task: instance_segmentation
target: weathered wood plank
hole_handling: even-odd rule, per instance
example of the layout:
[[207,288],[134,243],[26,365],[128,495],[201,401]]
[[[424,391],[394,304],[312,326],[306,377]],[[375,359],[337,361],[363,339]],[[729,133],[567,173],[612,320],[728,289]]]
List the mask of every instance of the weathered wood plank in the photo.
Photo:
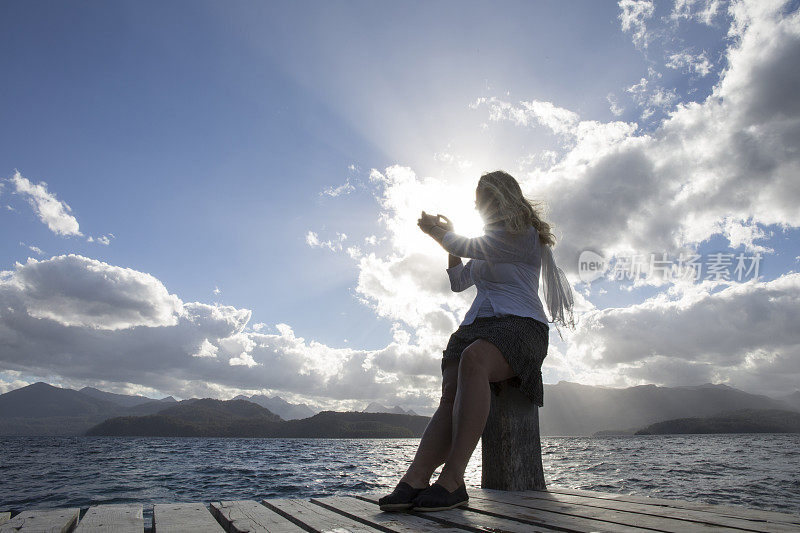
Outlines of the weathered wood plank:
[[[445,521],[450,524],[470,529],[490,524],[485,518],[475,515],[483,515],[487,517],[493,517],[504,521],[499,525],[491,526],[503,530],[524,532],[533,530],[542,531],[553,530],[583,532],[604,532],[641,533],[648,530],[640,528],[616,524],[598,520],[568,516],[558,513],[529,509],[523,507],[480,499],[471,498],[467,506],[447,511],[427,512],[417,512],[418,515],[438,521]],[[361,495],[357,497],[377,503],[377,498],[372,498],[373,492],[369,496]]]
[[[646,509],[620,509],[591,504],[578,500],[573,496],[547,494],[539,491],[539,497],[535,495],[537,491],[524,492],[484,491],[474,490],[475,498],[512,504],[534,509],[558,512],[573,516],[598,519],[632,526],[643,527],[673,533],[693,532],[730,531],[748,529],[755,523],[710,514],[704,515],[696,511],[684,510],[680,513],[667,514],[670,510],[662,509],[656,513],[650,512]],[[636,504],[626,504],[631,507]],[[694,516],[688,515],[694,512]]]
[[489,531],[505,533],[526,533],[537,532],[544,533],[563,532],[563,528],[554,529],[550,527],[546,527],[533,522],[523,522],[508,518],[503,518],[493,515],[475,512],[467,507],[460,507],[454,509],[434,512],[418,513],[426,519],[441,524],[440,527],[453,526],[459,527],[461,531],[473,531],[480,532]]
[[242,500],[238,501],[211,502],[211,512],[220,524],[230,533],[260,532],[279,533],[298,533],[306,531],[276,512],[253,500]]
[[19,531],[31,531],[53,533],[65,533],[72,530],[79,520],[80,508],[66,508],[64,509],[54,509],[32,510],[24,511],[0,526],[0,533],[9,533]]
[[[487,490],[480,492],[476,491],[475,497],[485,497],[489,499],[523,504],[530,499],[539,499],[549,501],[615,510],[653,516],[658,516],[683,521],[702,523],[715,526],[722,526],[753,531],[768,532],[795,532],[799,529],[795,525],[779,523],[771,523],[761,520],[727,516],[705,511],[682,509],[638,503],[610,500],[602,500],[583,496],[554,493],[543,491],[531,491],[508,493],[500,491]],[[687,526],[679,522],[674,524],[678,530],[685,530]]]
[[[563,529],[554,529],[529,523],[525,523],[484,513],[473,512],[467,507],[460,507],[451,510],[431,512],[417,512],[411,511],[406,516],[413,516],[441,524],[438,528],[454,528],[458,531],[493,531],[513,533],[546,532],[563,531]],[[380,511],[377,505],[377,498],[373,499],[368,498],[363,495],[358,495],[354,497],[364,501],[375,509],[387,515],[399,514]]]
[[[402,533],[432,532],[447,533],[464,533],[464,528],[446,520],[431,520],[430,513],[387,512],[380,510],[376,503],[356,497],[338,497],[312,498],[311,502],[325,507],[355,520],[363,522],[378,528],[385,528],[392,531]],[[435,513],[447,517],[445,513]],[[530,527],[526,527],[526,531],[530,531]]]
[[143,506],[139,504],[107,504],[103,505],[91,506],[79,523],[76,533],[102,532],[127,533],[142,533],[144,529],[143,520]]
[[683,500],[614,493],[557,487],[549,487],[547,492],[563,494],[576,495],[605,500],[614,500],[680,509],[687,509],[710,512],[727,516],[743,518],[751,520],[761,520],[772,522],[800,525],[800,516],[773,511],[749,508],[741,506],[733,506]]
[[159,504],[154,505],[153,514],[153,533],[181,532],[204,533],[217,533],[224,532],[223,528],[219,525],[204,504],[199,502],[191,503]]
[[359,533],[374,533],[380,530],[347,517],[306,500],[288,499],[269,499],[261,501],[263,504],[301,527],[324,531],[340,529],[344,532]]
[[607,531],[631,533],[633,532],[640,533],[646,529],[634,525],[626,524],[597,517],[589,517],[565,513],[547,509],[538,509],[476,498],[469,501],[469,509],[514,519],[515,520],[535,523],[550,527],[564,528],[569,530],[589,532],[600,531]]

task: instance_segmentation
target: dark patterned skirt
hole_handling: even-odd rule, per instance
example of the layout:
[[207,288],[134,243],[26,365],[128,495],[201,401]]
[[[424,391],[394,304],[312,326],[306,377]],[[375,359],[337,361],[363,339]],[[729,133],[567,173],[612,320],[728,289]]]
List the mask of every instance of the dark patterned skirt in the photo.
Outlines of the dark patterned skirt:
[[541,369],[543,361],[547,354],[549,339],[549,325],[533,318],[510,315],[500,317],[478,317],[470,324],[460,326],[451,336],[442,357],[441,368],[444,373],[445,360],[452,359],[459,360],[463,350],[477,339],[484,339],[495,345],[501,352],[516,375],[508,380],[490,383],[491,389],[498,396],[502,386],[507,385],[517,387],[538,406],[543,406],[543,386]]

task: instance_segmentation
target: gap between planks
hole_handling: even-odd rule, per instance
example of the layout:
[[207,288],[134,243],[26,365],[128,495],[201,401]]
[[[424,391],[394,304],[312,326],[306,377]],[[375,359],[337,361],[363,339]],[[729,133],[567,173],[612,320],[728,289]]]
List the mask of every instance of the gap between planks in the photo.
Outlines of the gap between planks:
[[584,497],[531,491],[517,494],[507,494],[500,491],[488,491],[475,495],[480,500],[493,501],[516,505],[532,509],[560,512],[570,516],[578,516],[603,520],[615,523],[677,533],[724,531],[781,532],[796,532],[797,528],[788,524],[770,523],[729,517],[712,513],[685,509],[680,510],[651,507],[643,504],[609,502],[605,505]]
[[[505,491],[471,488],[468,506],[438,512],[383,512],[377,505],[377,493],[295,499],[244,500],[204,503],[155,504],[153,508],[153,527],[155,532],[186,531],[187,526],[195,533],[230,531],[273,531],[277,533],[298,533],[302,531],[347,531],[355,533],[371,533],[377,531],[408,533],[430,531],[455,533],[463,531],[506,531],[516,533],[535,531],[606,531],[623,532],[662,531],[667,532],[744,531],[763,532],[800,531],[800,517],[778,512],[677,500],[554,487],[541,491]],[[108,504],[90,507],[80,522],[80,509],[53,509],[24,511],[11,519],[9,513],[0,513],[0,532],[29,529],[83,533],[114,530],[122,533],[143,532],[141,504]]]
[[[746,508],[737,509],[724,506],[703,505],[677,500],[664,500],[669,506],[662,504],[660,500],[638,497],[637,501],[615,500],[611,498],[594,498],[595,494],[606,495],[587,491],[576,494],[553,490],[537,491],[505,491],[472,488],[469,509],[481,512],[489,512],[499,516],[503,513],[484,505],[479,505],[479,501],[503,503],[527,508],[539,512],[539,517],[555,519],[551,512],[572,519],[572,525],[576,525],[575,518],[586,518],[601,521],[619,528],[627,526],[664,531],[721,531],[726,530],[767,532],[778,531],[800,531],[800,517],[769,511],[755,511],[748,514]],[[359,497],[376,502],[378,493],[368,493]],[[556,520],[543,524],[557,527],[565,524]],[[689,509],[679,507],[685,503]]]
[[[487,521],[491,517],[496,520],[503,520],[507,524],[515,522],[515,531],[531,531],[532,526],[541,531],[597,532],[642,533],[651,529],[615,523],[605,520],[565,515],[561,513],[531,509],[519,506],[471,498],[466,506],[448,511],[440,511],[432,513],[418,513],[433,520],[442,521],[443,513],[459,513],[450,515],[446,520],[458,525],[470,525],[483,526],[482,522]],[[377,498],[370,496],[356,496],[367,501],[377,502]],[[519,528],[519,524],[524,524],[524,528]]]
[[547,493],[572,495],[601,500],[609,500],[634,503],[678,509],[686,509],[709,512],[732,517],[769,522],[785,523],[800,526],[800,516],[774,511],[748,508],[741,506],[734,506],[682,500],[617,493],[613,493],[556,487],[541,492]]
[[460,508],[432,513],[418,512],[384,512],[372,501],[353,496],[339,497],[312,498],[312,502],[366,523],[388,527],[393,531],[412,533],[423,531],[430,531],[454,533],[469,531],[483,532],[488,531],[502,531],[512,533],[527,533],[532,531],[551,532],[559,530],[524,524],[517,521],[489,516],[479,516]]

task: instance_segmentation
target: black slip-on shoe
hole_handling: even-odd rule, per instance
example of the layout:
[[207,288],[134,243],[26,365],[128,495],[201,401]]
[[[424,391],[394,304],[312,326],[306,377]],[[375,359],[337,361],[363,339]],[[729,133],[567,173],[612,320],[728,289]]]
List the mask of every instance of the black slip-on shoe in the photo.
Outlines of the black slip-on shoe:
[[415,489],[409,484],[401,480],[392,492],[388,495],[381,497],[378,501],[381,510],[388,511],[394,511],[405,510],[411,508],[413,499],[423,491],[429,488],[430,485],[419,489]]
[[469,497],[464,483],[452,492],[447,491],[445,487],[435,482],[429,488],[422,491],[412,502],[412,510],[417,511],[438,511],[451,509],[468,503]]

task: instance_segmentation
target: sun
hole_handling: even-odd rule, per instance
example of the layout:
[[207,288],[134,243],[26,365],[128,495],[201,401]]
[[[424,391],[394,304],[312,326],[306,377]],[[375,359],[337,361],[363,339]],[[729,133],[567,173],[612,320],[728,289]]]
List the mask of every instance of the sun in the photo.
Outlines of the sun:
[[465,202],[453,203],[449,206],[447,211],[440,213],[449,217],[453,223],[455,233],[469,237],[476,237],[484,234],[484,222],[475,208],[474,202]]

